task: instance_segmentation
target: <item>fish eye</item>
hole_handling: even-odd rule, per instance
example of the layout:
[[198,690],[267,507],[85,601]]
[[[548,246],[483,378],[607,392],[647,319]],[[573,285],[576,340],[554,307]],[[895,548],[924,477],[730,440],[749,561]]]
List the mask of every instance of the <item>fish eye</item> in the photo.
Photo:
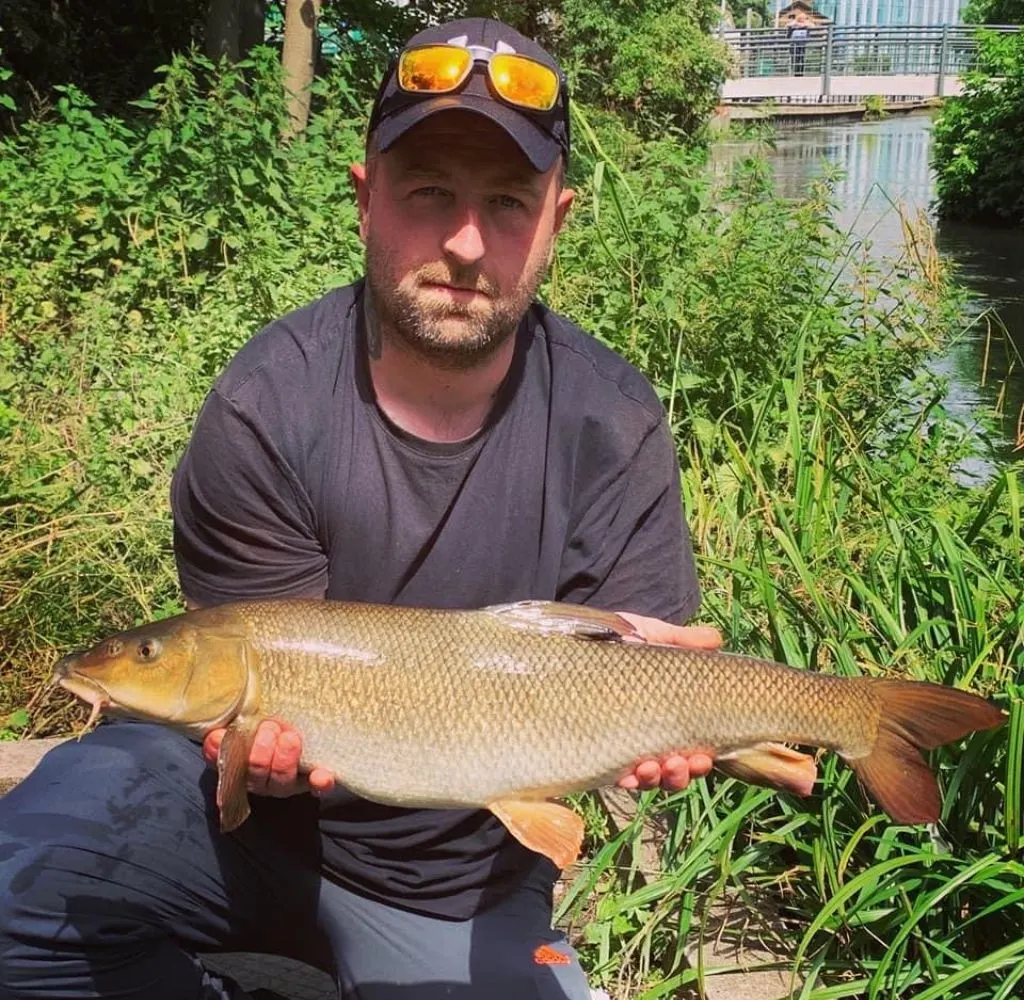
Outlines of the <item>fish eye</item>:
[[105,650],[106,654],[111,657],[116,657],[120,655],[123,649],[123,644],[120,640],[112,639],[107,642]]
[[152,638],[142,639],[137,648],[137,658],[142,662],[152,662],[159,656],[161,649],[159,641]]

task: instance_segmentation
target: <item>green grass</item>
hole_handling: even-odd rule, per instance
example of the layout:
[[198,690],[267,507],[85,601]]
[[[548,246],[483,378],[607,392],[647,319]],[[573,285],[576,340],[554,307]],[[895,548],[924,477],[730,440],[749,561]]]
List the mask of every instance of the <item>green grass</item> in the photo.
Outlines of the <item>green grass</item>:
[[[702,150],[640,140],[609,117],[578,108],[572,181],[581,194],[544,291],[548,301],[644,368],[664,401],[677,439],[688,515],[706,594],[700,617],[721,627],[729,647],[815,670],[928,679],[987,693],[1009,712],[1008,725],[932,754],[946,803],[938,829],[894,826],[866,801],[847,767],[825,756],[816,795],[802,802],[715,776],[677,795],[644,794],[636,820],[615,835],[593,796],[581,799],[590,832],[587,861],[558,904],[593,978],[621,998],[687,997],[717,971],[692,961],[694,941],[718,935],[716,899],[737,908],[793,978],[795,997],[1006,999],[1024,994],[1024,872],[1021,859],[1024,734],[1024,632],[1020,466],[1009,465],[983,485],[964,484],[954,471],[976,445],[941,409],[942,389],[925,362],[962,321],[959,297],[934,252],[927,227],[907,219],[907,251],[885,265],[865,264],[833,221],[827,179],[798,204],[777,199],[763,163],[743,163],[719,185],[708,182]],[[167,507],[167,482],[203,396],[228,356],[265,321],[360,273],[361,262],[344,165],[358,154],[363,119],[344,75],[324,81],[312,129],[291,146],[278,145],[272,65],[257,62],[248,88],[198,62],[178,62],[132,121],[100,119],[76,96],[0,148],[0,255],[14,262],[0,277],[0,737],[66,732],[82,718],[69,700],[41,690],[54,659],[103,633],[179,609]]]

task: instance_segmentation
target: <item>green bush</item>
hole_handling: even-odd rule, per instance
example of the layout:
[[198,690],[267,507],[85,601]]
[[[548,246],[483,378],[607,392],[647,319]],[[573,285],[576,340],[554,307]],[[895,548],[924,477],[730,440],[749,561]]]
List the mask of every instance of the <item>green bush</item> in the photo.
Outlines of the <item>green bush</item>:
[[719,8],[708,0],[693,2],[668,0],[639,4],[625,0],[563,0],[554,39],[555,50],[572,80],[574,92],[582,103],[603,105],[626,116],[639,131],[651,135],[673,128],[692,138],[699,134],[716,103],[726,68],[726,47],[709,33]]
[[979,70],[968,75],[963,96],[947,102],[934,125],[934,160],[936,169],[940,213],[950,218],[975,219],[1020,226],[1024,225],[1024,123],[1024,32],[1008,35],[980,32]]
[[66,87],[51,112],[0,143],[0,254],[8,264],[0,276],[0,709],[23,702],[43,675],[49,653],[101,630],[179,608],[170,548],[166,485],[201,401],[226,361],[254,331],[273,318],[360,273],[361,251],[346,168],[361,155],[364,121],[341,74],[317,82],[319,113],[301,139],[287,146],[277,139],[283,112],[276,57],[265,50],[248,63],[216,69],[201,57],[175,59],[130,120],[97,114],[82,92]]

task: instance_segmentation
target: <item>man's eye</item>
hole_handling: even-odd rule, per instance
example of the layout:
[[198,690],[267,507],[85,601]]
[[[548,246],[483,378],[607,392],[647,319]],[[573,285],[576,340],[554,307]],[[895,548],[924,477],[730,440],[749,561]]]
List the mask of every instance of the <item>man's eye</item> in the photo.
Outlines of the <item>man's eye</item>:
[[517,210],[526,208],[524,203],[518,199],[510,195],[503,194],[496,196],[495,201],[501,208]]
[[437,186],[425,186],[416,189],[412,192],[415,197],[434,198],[440,198],[447,197],[449,192],[444,189]]

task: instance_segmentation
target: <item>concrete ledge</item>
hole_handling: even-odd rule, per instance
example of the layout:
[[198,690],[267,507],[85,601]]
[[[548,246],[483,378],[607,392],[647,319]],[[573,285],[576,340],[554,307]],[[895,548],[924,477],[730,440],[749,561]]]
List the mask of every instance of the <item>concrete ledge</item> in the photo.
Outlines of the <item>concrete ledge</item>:
[[64,742],[65,738],[44,739],[0,742],[0,795],[4,794],[25,777],[48,751]]

